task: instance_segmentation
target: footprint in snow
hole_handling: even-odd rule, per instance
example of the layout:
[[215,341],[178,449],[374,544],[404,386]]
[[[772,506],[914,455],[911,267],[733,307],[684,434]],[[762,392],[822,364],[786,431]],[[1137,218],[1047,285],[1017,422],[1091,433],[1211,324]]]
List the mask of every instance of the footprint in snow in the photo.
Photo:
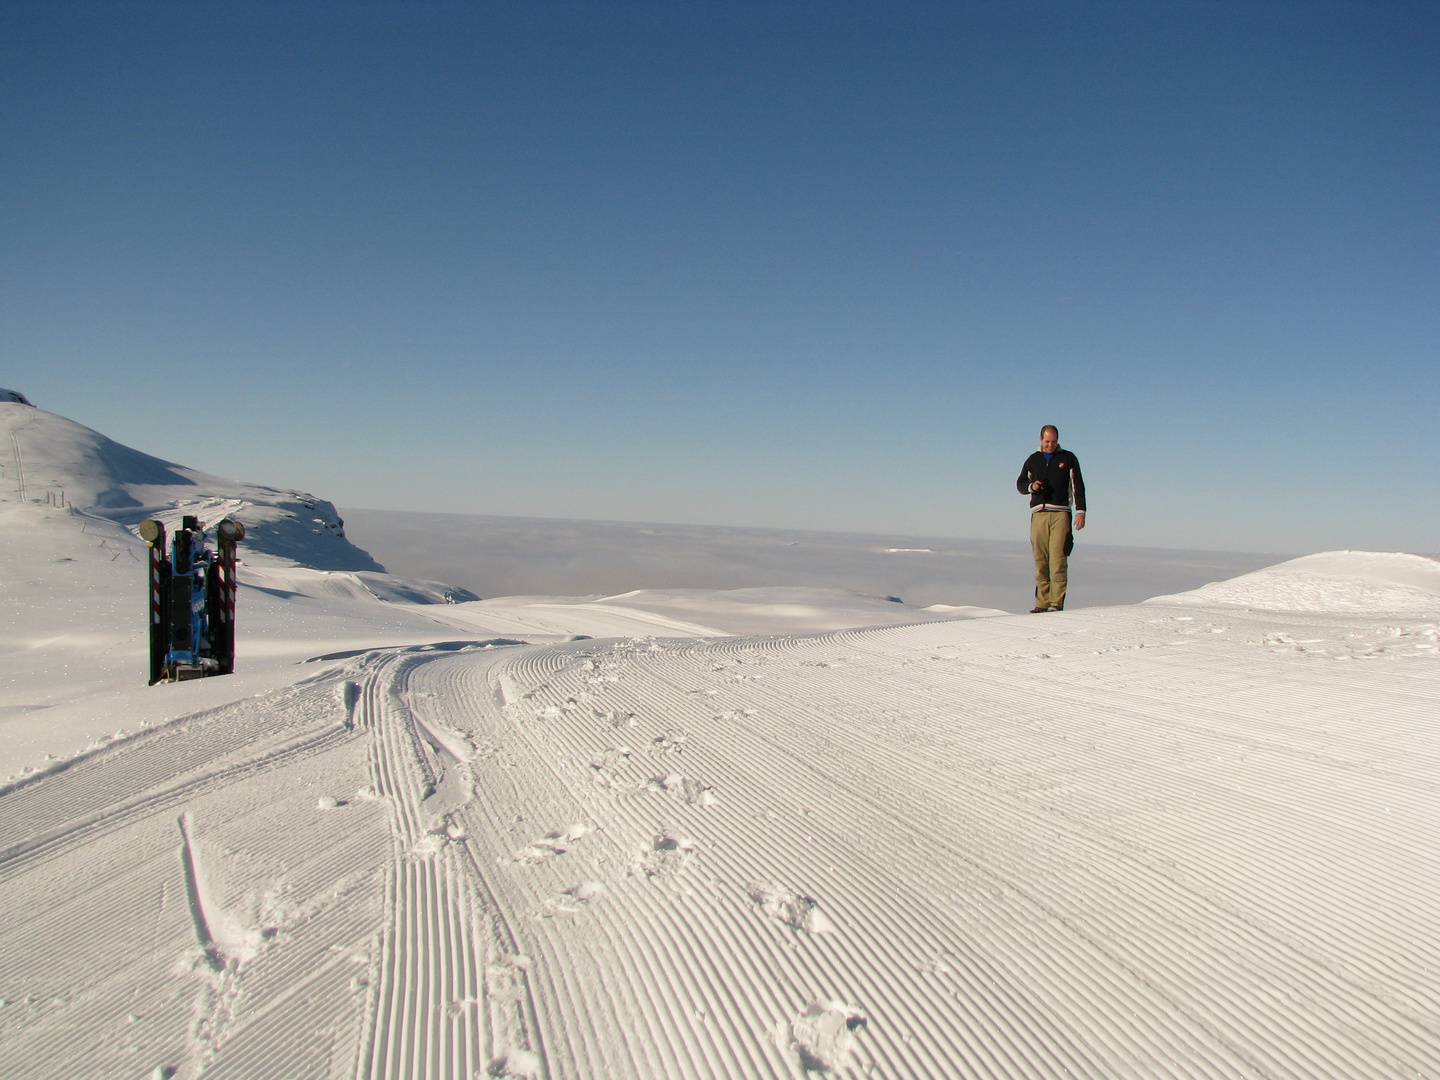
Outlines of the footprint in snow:
[[347,680],[336,686],[336,701],[343,713],[342,723],[347,729],[353,728],[355,710],[361,695],[361,687],[356,682]]
[[525,1049],[513,1048],[504,1054],[494,1059],[487,1070],[491,1077],[537,1077],[543,1074],[543,1060],[535,1053]]
[[781,1051],[795,1054],[803,1071],[826,1073],[844,1067],[857,1045],[856,1033],[866,1026],[867,1020],[862,1011],[855,1006],[834,1000],[811,1003],[804,1012],[786,1025],[782,1020],[774,1029],[775,1042]]
[[539,914],[538,918],[552,918],[559,916],[579,914],[586,906],[600,899],[605,891],[603,884],[593,881],[586,881],[563,891],[559,896],[547,901],[544,908]]
[[632,862],[631,874],[642,874],[648,878],[662,878],[674,876],[682,870],[697,847],[692,839],[661,833],[654,837],[649,847],[639,853]]
[[596,718],[612,728],[637,727],[638,721],[634,713],[621,710],[604,710],[594,709],[593,712]]
[[651,790],[669,793],[690,805],[705,806],[714,806],[718,801],[711,787],[696,780],[677,773],[672,773],[662,777],[652,778],[646,786]]
[[451,838],[446,831],[434,830],[427,832],[414,841],[409,850],[412,859],[425,859],[436,855],[445,848]]
[[523,954],[517,954],[504,959],[499,963],[492,964],[485,969],[485,997],[494,1003],[516,1002],[524,998],[526,974],[532,965],[531,958]]
[[607,748],[594,756],[588,764],[593,774],[593,780],[598,786],[615,789],[626,789],[634,787],[633,783],[622,780],[620,773],[628,763],[631,753],[628,747],[620,746]]
[[653,739],[651,745],[652,752],[660,753],[681,752],[688,737],[687,733],[680,729],[668,729],[665,733]]
[[563,831],[554,831],[515,853],[512,861],[525,865],[534,865],[565,853],[571,845],[585,835],[589,830],[585,825],[578,823]]
[[764,886],[752,885],[747,891],[750,899],[763,914],[796,930],[803,930],[812,934],[835,933],[835,926],[819,909],[815,900],[811,897],[774,886]]

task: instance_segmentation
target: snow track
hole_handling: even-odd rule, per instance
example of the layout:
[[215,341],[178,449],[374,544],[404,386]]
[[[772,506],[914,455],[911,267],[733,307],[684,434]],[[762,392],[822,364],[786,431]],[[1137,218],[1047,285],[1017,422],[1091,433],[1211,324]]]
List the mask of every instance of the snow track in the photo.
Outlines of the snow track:
[[20,444],[16,432],[12,431],[10,435],[12,446],[17,496],[21,502],[27,501],[25,485],[23,462]]
[[579,640],[548,646],[404,648],[356,655],[287,690],[185,718],[0,792],[0,905],[14,916],[0,924],[0,1073],[23,1078],[162,1074],[264,1080],[670,1077],[1409,1077],[1440,1072],[1440,858],[1432,840],[1440,823],[1440,648],[1435,623],[1151,606],[771,638]]
[[[475,800],[456,814],[525,955],[553,1076],[801,1076],[807,1067],[848,1076],[1384,1076],[1425,1074],[1440,1062],[1437,883],[1434,709],[1440,684],[1433,653],[1399,651],[1336,675],[1264,644],[1277,619],[1226,613],[1226,627],[1140,607],[1114,612],[835,633],[811,639],[589,642],[516,652],[482,667],[457,654],[414,673],[417,709],[439,727],[464,731],[478,748]],[[1313,624],[1290,632],[1341,653],[1355,634]]]
[[428,814],[423,800],[441,784],[444,769],[459,770],[464,764],[437,746],[426,751],[404,699],[409,673],[434,655],[387,660],[365,683],[356,717],[359,726],[375,730],[375,749],[370,767],[375,794],[393,805],[394,854],[386,886],[386,908],[391,921],[385,932],[379,985],[367,1026],[368,1045],[361,1058],[357,1075],[368,1078],[440,1078],[477,1076],[482,1070],[504,1070],[507,1062],[532,1055],[533,1029],[522,970],[508,963],[514,954],[513,940],[487,904],[471,860],[461,844],[463,834],[446,813]]
[[[316,804],[306,785],[356,772],[356,739],[340,722],[331,685],[313,680],[280,693],[192,716],[122,742],[0,794],[0,896],[10,917],[0,927],[0,984],[28,991],[0,1008],[0,1041],[6,1077],[78,1077],[146,1074],[266,1077],[327,1076],[332,1055],[354,1061],[357,1014],[348,984],[366,971],[380,913],[375,869],[384,822],[362,819],[337,832],[337,820],[301,810],[277,829],[276,814]],[[58,1031],[86,1030],[84,1039],[57,1039]],[[323,1007],[297,1010],[294,1005],[313,996]]]
[[[121,828],[129,819],[169,808],[201,790],[279,766],[294,756],[316,752],[343,737],[323,713],[318,714],[304,700],[315,695],[305,687],[279,694],[270,704],[275,714],[288,721],[258,733],[253,723],[255,703],[245,702],[194,715],[137,736],[57,770],[0,790],[6,811],[0,821],[0,881],[49,849],[66,850],[67,840]],[[193,729],[204,731],[202,737],[188,738]]]

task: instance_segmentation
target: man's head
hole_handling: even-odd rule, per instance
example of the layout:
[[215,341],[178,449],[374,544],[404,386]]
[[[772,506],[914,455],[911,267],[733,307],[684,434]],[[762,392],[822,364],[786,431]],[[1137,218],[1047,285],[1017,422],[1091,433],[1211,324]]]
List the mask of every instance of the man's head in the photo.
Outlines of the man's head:
[[1041,429],[1040,438],[1040,448],[1042,452],[1048,453],[1052,453],[1056,451],[1058,447],[1058,429],[1053,425],[1046,425]]

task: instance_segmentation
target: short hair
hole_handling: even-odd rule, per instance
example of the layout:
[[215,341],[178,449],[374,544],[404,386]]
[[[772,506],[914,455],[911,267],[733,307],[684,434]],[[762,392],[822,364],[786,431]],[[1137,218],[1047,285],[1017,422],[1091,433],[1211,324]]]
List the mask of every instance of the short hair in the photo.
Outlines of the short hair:
[[1053,432],[1058,441],[1058,428],[1052,424],[1043,425],[1040,431],[1040,435],[1042,439],[1047,431],[1049,432]]

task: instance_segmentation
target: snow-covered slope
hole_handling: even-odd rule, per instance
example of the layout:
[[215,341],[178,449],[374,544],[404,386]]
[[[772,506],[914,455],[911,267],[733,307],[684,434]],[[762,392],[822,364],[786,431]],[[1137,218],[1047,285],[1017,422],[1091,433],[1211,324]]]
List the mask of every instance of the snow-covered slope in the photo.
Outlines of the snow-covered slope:
[[[252,596],[250,608],[280,655],[326,657],[262,677],[257,656],[234,677],[117,693],[106,702],[130,733],[0,794],[0,1056],[6,1077],[133,1076],[293,1078],[656,1077],[1382,1077],[1431,1075],[1440,1061],[1440,858],[1431,839],[1440,827],[1440,630],[1434,616],[1385,607],[1389,584],[1425,583],[1424,560],[1350,555],[1318,565],[1365,584],[1365,611],[1286,611],[1193,594],[1127,607],[846,630],[816,636],[680,638],[709,616],[697,595],[675,596],[691,623],[606,601],[503,601],[407,608],[352,596]],[[377,610],[450,618],[450,637],[406,645],[362,616]],[[630,626],[629,636],[587,641],[480,636],[481,625],[548,630]],[[101,642],[73,642],[74,666],[93,662]],[[758,616],[718,594],[719,619]]]
[[1412,554],[1339,551],[1314,554],[1205,586],[1187,593],[1155,598],[1148,602],[1248,608],[1272,611],[1351,613],[1385,612],[1434,615],[1440,608],[1440,561]]
[[[0,497],[0,758],[28,764],[0,788],[0,1074],[20,1080],[115,1076],[259,1080],[548,1078],[1336,1077],[1432,1076],[1440,1066],[1440,786],[1440,593],[1434,561],[1399,554],[1335,552],[1149,603],[1042,615],[959,619],[833,589],[651,590],[600,598],[510,597],[463,604],[405,603],[407,585],[367,571],[323,571],[262,557],[242,590],[237,674],[152,688],[144,685],[143,545],[118,523],[41,501]],[[109,465],[114,487],[141,502],[131,471]]]
[[737,634],[815,633],[864,626],[890,625],[933,618],[940,614],[952,617],[992,617],[1007,614],[997,609],[974,606],[937,606],[919,610],[894,598],[871,596],[839,589],[771,587],[728,590],[681,589],[656,589],[638,590],[606,598],[604,604],[673,615]]
[[238,482],[192,470],[126,447],[91,429],[59,415],[18,403],[0,401],[0,499],[68,505],[131,526],[150,516],[174,525],[186,514],[196,515],[207,528],[229,515],[241,519],[247,529],[241,557],[265,556],[317,569],[382,572],[384,568],[346,539],[342,521],[331,503],[300,492]]
[[[709,623],[692,617],[671,594],[656,594],[649,605],[633,596],[616,598],[512,597],[476,604],[474,594],[442,583],[387,575],[347,540],[330,504],[312,497],[214,477],[143,454],[65,418],[18,403],[0,403],[0,460],[0,687],[0,779],[56,767],[98,744],[133,734],[137,723],[154,723],[242,692],[257,692],[294,678],[294,664],[308,657],[367,646],[465,638],[540,641],[629,634],[724,635],[728,629],[805,632],[875,622],[901,622],[932,617],[912,607],[857,595],[844,605],[824,591],[752,591],[743,599],[713,593],[698,613],[716,615]],[[237,678],[207,680],[157,695],[144,686],[146,550],[132,526],[150,515],[174,524],[187,513],[210,525],[230,514],[245,522],[248,535],[241,548]]]

